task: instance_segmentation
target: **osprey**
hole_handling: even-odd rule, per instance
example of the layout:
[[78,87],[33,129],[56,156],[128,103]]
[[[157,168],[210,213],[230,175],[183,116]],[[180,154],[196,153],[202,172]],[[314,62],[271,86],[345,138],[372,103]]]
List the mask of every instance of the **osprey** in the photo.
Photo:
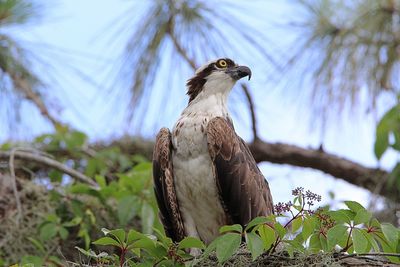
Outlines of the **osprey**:
[[246,144],[236,133],[227,109],[227,101],[229,93],[237,81],[246,76],[251,77],[251,70],[245,66],[239,66],[230,59],[222,58],[207,64],[196,71],[194,77],[187,81],[187,93],[189,97],[189,103],[182,113],[171,132],[166,128],[162,128],[157,135],[153,156],[153,173],[155,193],[160,211],[159,215],[166,233],[172,240],[177,242],[188,236],[197,237],[207,244],[213,241],[219,234],[219,228],[224,225],[231,224],[240,224],[244,226],[256,216],[266,216],[273,213],[273,205],[270,190],[267,182],[258,167]]

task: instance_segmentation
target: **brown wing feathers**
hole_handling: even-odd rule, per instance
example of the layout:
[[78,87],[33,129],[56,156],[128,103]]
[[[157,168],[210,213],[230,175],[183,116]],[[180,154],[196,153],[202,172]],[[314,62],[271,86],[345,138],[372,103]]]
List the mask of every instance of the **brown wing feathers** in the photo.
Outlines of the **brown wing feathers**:
[[177,199],[174,184],[173,176],[172,153],[171,151],[172,147],[171,134],[167,128],[162,128],[157,136],[153,154],[153,170],[154,188],[156,197],[160,211],[159,215],[166,233],[172,240],[177,242],[181,240],[185,237],[185,234]]
[[259,169],[246,144],[236,134],[231,124],[225,119],[218,117],[210,121],[207,128],[207,137],[210,155],[215,167],[217,185],[220,191],[221,198],[223,204],[231,218],[233,223],[237,223],[245,225],[252,219],[258,216],[265,216],[273,213],[273,205],[269,187],[267,182]]

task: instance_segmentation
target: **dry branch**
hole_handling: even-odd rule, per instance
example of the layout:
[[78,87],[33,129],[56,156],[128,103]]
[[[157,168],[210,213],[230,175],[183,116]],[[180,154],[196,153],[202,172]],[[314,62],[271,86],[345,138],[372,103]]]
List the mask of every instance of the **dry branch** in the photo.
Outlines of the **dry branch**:
[[98,186],[92,179],[81,173],[53,159],[44,156],[38,153],[29,152],[25,151],[0,151],[0,159],[5,160],[9,160],[11,156],[24,161],[32,161],[42,165],[56,169],[82,182],[96,187]]
[[[366,167],[358,163],[352,161],[326,152],[320,149],[307,149],[292,145],[280,143],[270,143],[260,140],[256,140],[249,144],[250,149],[257,162],[267,161],[272,163],[287,164],[294,166],[305,167],[315,169],[331,175],[334,177],[342,179],[352,184],[366,189],[370,191],[395,201],[400,201],[400,192],[398,188],[394,187],[387,187],[386,183],[389,173],[381,169]],[[379,191],[375,190],[380,187]]]

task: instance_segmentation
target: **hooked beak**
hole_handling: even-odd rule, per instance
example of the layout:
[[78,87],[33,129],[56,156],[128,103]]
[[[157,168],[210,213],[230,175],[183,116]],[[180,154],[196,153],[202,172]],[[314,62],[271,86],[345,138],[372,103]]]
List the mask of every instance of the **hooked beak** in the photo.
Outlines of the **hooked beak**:
[[248,76],[248,80],[250,80],[252,74],[250,68],[249,68],[246,66],[235,66],[226,70],[226,73],[230,75],[236,81],[244,77]]

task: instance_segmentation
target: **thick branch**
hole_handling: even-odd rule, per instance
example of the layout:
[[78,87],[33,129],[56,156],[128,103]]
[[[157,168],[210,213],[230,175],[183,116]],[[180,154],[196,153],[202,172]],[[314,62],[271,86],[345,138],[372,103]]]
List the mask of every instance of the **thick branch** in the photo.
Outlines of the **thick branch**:
[[0,159],[4,160],[8,160],[13,155],[15,158],[26,161],[32,161],[58,170],[84,183],[89,184],[93,186],[98,186],[92,179],[81,173],[73,169],[68,167],[57,161],[37,153],[28,152],[22,151],[16,151],[12,152],[8,151],[0,151]]
[[258,139],[253,143],[249,144],[250,149],[257,162],[267,161],[272,163],[285,164],[302,167],[306,167],[318,170],[344,180],[352,184],[366,189],[372,192],[396,201],[400,201],[400,192],[398,188],[394,187],[387,187],[386,184],[388,173],[384,170],[366,167],[347,159],[331,154],[319,149],[305,149],[297,146],[280,143],[268,143]]

